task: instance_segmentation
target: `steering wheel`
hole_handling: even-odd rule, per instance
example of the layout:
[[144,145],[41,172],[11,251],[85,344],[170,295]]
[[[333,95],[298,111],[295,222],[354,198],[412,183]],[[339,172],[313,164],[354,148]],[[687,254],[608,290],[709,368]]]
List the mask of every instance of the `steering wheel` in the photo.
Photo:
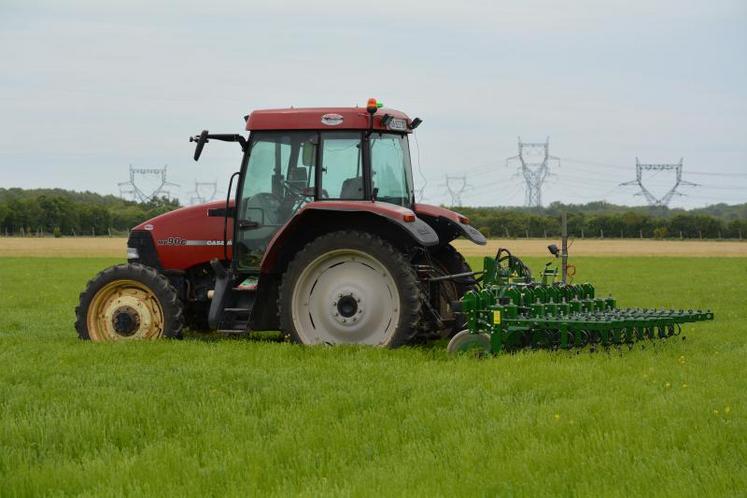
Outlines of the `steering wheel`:
[[300,188],[297,186],[286,180],[283,180],[283,185],[285,189],[298,199],[304,199],[312,196],[314,194],[308,194],[305,192],[305,188]]

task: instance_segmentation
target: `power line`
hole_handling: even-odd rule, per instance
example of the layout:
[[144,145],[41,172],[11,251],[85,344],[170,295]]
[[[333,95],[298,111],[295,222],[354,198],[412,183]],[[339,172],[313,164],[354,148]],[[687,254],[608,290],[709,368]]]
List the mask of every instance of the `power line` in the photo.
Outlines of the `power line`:
[[[613,169],[617,170],[626,168],[625,166],[586,160],[563,158],[564,162],[574,163],[600,167],[608,169]],[[732,173],[718,172],[696,171],[688,170],[688,175],[703,176],[737,177],[747,177],[747,173]]]
[[420,150],[416,132],[413,130],[413,137],[415,142],[416,148],[416,161],[418,172],[424,183],[417,189],[417,202],[421,202],[423,200],[425,193],[425,189],[428,183],[427,179],[423,173],[421,166],[420,155]]
[[747,177],[747,173],[722,173],[706,172],[690,171],[687,173],[691,175],[706,176],[710,176],[731,177]]

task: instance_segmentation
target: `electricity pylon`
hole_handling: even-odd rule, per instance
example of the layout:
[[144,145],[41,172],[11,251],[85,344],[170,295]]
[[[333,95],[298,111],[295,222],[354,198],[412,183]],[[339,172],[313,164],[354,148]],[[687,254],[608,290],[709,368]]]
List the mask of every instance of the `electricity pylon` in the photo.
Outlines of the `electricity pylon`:
[[[171,198],[171,193],[166,187],[177,187],[180,185],[167,181],[167,164],[162,168],[134,168],[129,164],[129,181],[118,183],[121,198],[126,199],[128,195],[131,200],[146,203],[156,198],[165,197]],[[137,185],[136,176],[160,176],[160,185],[149,193],[144,191]]]
[[[638,185],[639,191],[633,195],[640,195],[644,196],[649,205],[653,207],[667,207],[675,195],[683,196],[686,195],[678,191],[679,186],[699,186],[699,185],[682,179],[683,159],[676,163],[648,164],[641,163],[636,156],[636,179],[628,182],[621,183],[620,186]],[[675,182],[672,188],[659,198],[653,195],[645,186],[643,182],[643,171],[675,171]]]
[[445,186],[452,200],[451,206],[462,206],[462,195],[465,191],[470,189],[472,187],[467,182],[466,176],[453,176],[445,175],[445,183],[440,186]]
[[518,155],[507,158],[506,161],[507,166],[518,161],[518,170],[522,175],[524,179],[526,187],[525,196],[525,205],[528,207],[542,207],[542,185],[550,174],[550,162],[555,161],[559,167],[560,161],[559,157],[549,155],[549,137],[543,142],[522,142],[519,136],[518,143]]
[[194,191],[189,193],[191,205],[205,203],[213,200],[217,193],[217,182],[199,182],[195,180],[195,187]]

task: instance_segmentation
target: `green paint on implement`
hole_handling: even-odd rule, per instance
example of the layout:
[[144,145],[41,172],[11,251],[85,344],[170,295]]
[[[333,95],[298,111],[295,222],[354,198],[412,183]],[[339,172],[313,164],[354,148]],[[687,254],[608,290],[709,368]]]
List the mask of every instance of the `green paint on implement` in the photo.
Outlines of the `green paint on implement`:
[[466,318],[466,329],[455,336],[447,347],[451,353],[482,347],[495,354],[523,348],[580,348],[589,345],[607,346],[633,343],[638,341],[662,339],[679,335],[683,323],[713,320],[714,316],[710,310],[669,310],[642,308],[618,308],[614,297],[597,297],[594,286],[590,283],[566,284],[557,281],[558,269],[548,262],[539,281],[534,279],[528,267],[506,249],[499,249],[495,258],[485,258],[480,285],[462,297],[462,311]]

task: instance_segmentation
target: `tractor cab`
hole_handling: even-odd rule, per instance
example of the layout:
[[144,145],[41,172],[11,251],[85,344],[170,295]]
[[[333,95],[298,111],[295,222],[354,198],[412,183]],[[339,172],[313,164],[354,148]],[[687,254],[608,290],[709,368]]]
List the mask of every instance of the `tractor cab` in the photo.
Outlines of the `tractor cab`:
[[333,201],[349,202],[351,208],[362,201],[386,203],[409,209],[415,206],[408,136],[420,123],[419,119],[412,120],[402,112],[383,108],[375,99],[370,99],[366,108],[313,108],[266,110],[254,111],[246,117],[246,129],[251,132],[247,141],[236,135],[212,135],[205,131],[191,140],[198,142],[195,157],[199,158],[203,145],[212,138],[239,142],[244,152],[236,191],[235,210],[225,213],[235,217],[233,242],[234,268],[243,273],[260,273],[262,260],[273,237],[302,207],[311,202],[316,204]]

